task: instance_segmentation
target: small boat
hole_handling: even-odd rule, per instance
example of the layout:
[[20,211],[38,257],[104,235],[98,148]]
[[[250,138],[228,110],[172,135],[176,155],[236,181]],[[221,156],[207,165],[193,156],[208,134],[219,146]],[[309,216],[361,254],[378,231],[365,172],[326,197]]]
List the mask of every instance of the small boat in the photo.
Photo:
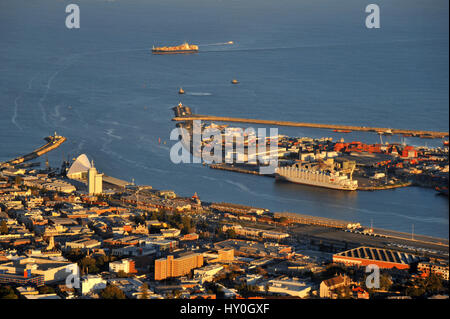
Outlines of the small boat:
[[181,87],[178,92],[178,94],[184,94],[185,92]]
[[230,82],[233,84],[238,84],[239,82],[235,79],[234,79]]
[[449,146],[449,141],[447,140],[446,139],[443,143],[444,146]]

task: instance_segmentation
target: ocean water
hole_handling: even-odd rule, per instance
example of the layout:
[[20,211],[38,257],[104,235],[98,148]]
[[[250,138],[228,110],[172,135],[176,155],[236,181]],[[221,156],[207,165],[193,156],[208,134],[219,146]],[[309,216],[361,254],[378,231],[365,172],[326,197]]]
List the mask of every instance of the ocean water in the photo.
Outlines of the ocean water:
[[[84,152],[94,161],[98,169],[109,175],[162,189],[172,189],[184,196],[197,192],[203,200],[232,202],[267,208],[359,222],[365,225],[410,232],[413,224],[415,233],[448,238],[449,198],[437,196],[433,190],[413,187],[375,192],[356,192],[350,193],[277,182],[270,178],[213,170],[198,164],[173,164],[170,160],[170,132],[174,127],[171,108],[180,101],[192,108],[195,113],[268,119],[448,131],[448,85],[448,0],[420,0],[376,1],[381,9],[381,29],[367,29],[364,24],[366,3],[356,0],[335,1],[271,0],[190,0],[146,1],[142,0],[12,1],[0,0],[0,160],[6,160],[30,151],[43,143],[42,138],[56,131],[69,139],[61,147],[48,155],[51,165],[59,166],[63,158],[73,158]],[[351,133],[343,136],[326,130],[299,128],[279,128],[280,133],[298,136],[345,138],[373,143],[380,140],[377,135]],[[149,49],[154,45],[177,45],[186,40],[201,46],[199,54],[154,56]],[[80,29],[67,29],[65,7],[72,2],[80,6]],[[442,141],[405,139],[413,145],[441,145]],[[187,93],[181,97],[176,93],[181,86]],[[229,83],[234,77],[240,81],[239,86]]]

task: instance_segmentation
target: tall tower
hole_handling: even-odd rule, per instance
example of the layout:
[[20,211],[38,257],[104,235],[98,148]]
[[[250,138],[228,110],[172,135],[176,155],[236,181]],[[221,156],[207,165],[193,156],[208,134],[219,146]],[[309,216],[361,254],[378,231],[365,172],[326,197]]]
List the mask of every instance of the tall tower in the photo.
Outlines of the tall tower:
[[48,245],[46,249],[48,251],[53,250],[55,247],[54,238],[52,235],[49,239],[49,241]]
[[103,174],[99,174],[94,166],[94,162],[92,160],[91,168],[89,168],[88,173],[88,189],[89,195],[101,194],[102,192],[102,178]]

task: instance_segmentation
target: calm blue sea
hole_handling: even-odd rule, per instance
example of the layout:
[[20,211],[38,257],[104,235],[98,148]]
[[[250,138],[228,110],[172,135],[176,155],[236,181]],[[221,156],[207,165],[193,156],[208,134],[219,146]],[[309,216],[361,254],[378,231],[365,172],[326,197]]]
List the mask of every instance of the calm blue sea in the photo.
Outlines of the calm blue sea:
[[[381,29],[365,28],[365,6],[372,2],[357,0],[276,0],[108,0],[60,0],[12,1],[0,0],[0,160],[6,160],[29,151],[43,143],[42,138],[56,131],[69,139],[62,147],[48,155],[51,164],[59,166],[62,159],[85,153],[94,161],[99,170],[109,175],[162,189],[172,189],[183,196],[197,192],[203,200],[232,202],[268,208],[274,211],[288,211],[359,222],[377,227],[410,232],[413,224],[416,233],[448,238],[449,220],[449,200],[428,189],[410,188],[373,192],[349,193],[276,182],[270,178],[212,170],[200,165],[174,165],[169,159],[172,107],[180,101],[189,106],[197,113],[284,120],[449,131],[449,103],[448,0],[418,0],[376,1],[381,9]],[[178,45],[185,40],[200,45],[199,54],[154,56],[148,50],[154,45]],[[281,133],[303,136],[342,138],[339,134],[324,130],[296,128],[280,128]],[[81,29],[65,28],[65,6],[70,3],[79,4]],[[379,140],[376,135],[351,133],[343,136],[346,140],[360,139],[372,143]],[[442,141],[406,139],[407,144],[441,145]],[[181,85],[187,93],[181,97],[176,93]],[[239,85],[229,84],[234,77],[240,81]],[[234,40],[234,45],[220,44]]]

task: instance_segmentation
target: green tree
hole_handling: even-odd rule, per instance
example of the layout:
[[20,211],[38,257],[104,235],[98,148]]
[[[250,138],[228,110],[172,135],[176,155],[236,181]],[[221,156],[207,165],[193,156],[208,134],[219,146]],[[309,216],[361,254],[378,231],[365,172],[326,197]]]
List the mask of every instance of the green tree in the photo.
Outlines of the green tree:
[[100,297],[103,299],[126,299],[124,292],[121,289],[114,285],[107,285],[100,293]]

